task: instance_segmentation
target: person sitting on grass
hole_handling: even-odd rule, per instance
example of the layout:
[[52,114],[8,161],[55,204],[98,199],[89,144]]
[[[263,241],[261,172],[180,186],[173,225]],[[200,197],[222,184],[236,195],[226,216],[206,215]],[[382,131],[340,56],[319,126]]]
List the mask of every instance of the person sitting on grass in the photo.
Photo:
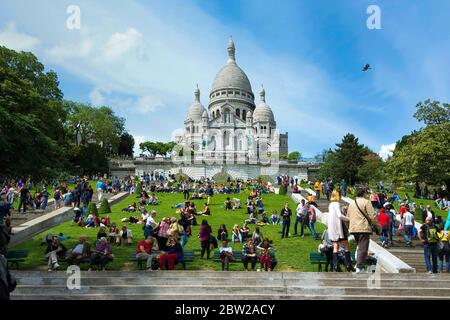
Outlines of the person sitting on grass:
[[90,257],[90,246],[87,242],[85,236],[80,236],[79,241],[79,243],[75,245],[75,247],[71,250],[66,258],[68,265],[79,265],[85,259]]
[[[116,244],[120,244],[120,242],[119,230],[116,225],[117,224],[113,223],[112,224],[109,229],[109,241],[111,244],[116,243]],[[116,241],[118,241],[119,239],[119,242]]]
[[250,215],[252,214],[255,208],[254,201],[253,203],[253,199],[250,195],[247,200],[247,214]]
[[240,199],[236,198],[233,198],[233,210],[239,209],[241,208],[241,204]]
[[165,253],[161,254],[159,258],[159,268],[158,270],[165,268],[168,270],[174,270],[174,267],[176,262],[181,263],[183,262],[183,250],[181,245],[177,240],[175,237],[169,236],[166,248]]
[[248,227],[248,225],[245,221],[243,225],[240,229],[240,232],[242,236],[242,240],[245,242],[249,236],[249,231],[250,231]]
[[149,205],[157,205],[159,204],[157,196],[153,193],[152,193],[148,201],[149,203]]
[[89,271],[93,270],[92,269],[94,265],[99,265],[102,270],[105,271],[107,263],[108,263],[113,260],[112,248],[105,237],[104,237],[97,241],[96,250],[91,254],[90,261],[90,266],[88,270]]
[[146,261],[146,269],[149,271],[153,270],[151,268],[153,259],[158,255],[154,254],[152,254],[152,250],[159,250],[157,242],[154,237],[150,236],[149,236],[144,240],[140,240],[136,248],[136,259],[139,261],[143,260]]
[[73,220],[75,224],[82,226],[83,224],[83,218],[81,209],[77,207],[75,207],[74,210],[74,215]]
[[225,224],[221,224],[218,230],[217,235],[217,240],[221,242],[226,240],[227,242],[228,240],[228,232],[226,228]]
[[258,221],[258,217],[256,209],[256,207],[251,214],[249,219],[245,220],[246,223],[251,224],[256,224]]
[[45,256],[48,260],[48,271],[51,271],[56,269],[59,267],[58,260],[64,258],[67,250],[66,248],[59,240],[55,235],[53,238],[52,236],[52,241],[48,246],[45,252]]
[[131,230],[127,229],[128,228],[124,225],[121,230],[119,234],[119,238],[120,240],[119,244],[126,245],[124,244],[131,245],[133,242],[133,235]]
[[97,235],[97,240],[98,240],[103,237],[107,237],[106,230],[105,232],[105,227],[100,227],[98,232]]
[[233,256],[232,247],[228,246],[228,241],[226,240],[224,241],[222,241],[222,247],[219,248],[220,259],[222,264],[222,271],[229,270],[229,263],[230,261],[234,261],[237,259]]
[[136,202],[134,202],[126,208],[124,208],[120,211],[125,212],[135,212],[137,210],[137,206]]
[[259,257],[259,261],[261,266],[261,270],[264,271],[271,271],[272,269],[272,262],[270,254],[270,251],[274,249],[273,248],[268,238],[265,238],[257,247],[257,249],[261,250],[260,256]]
[[239,224],[235,224],[232,231],[232,242],[235,243],[237,242],[242,243],[242,234],[240,233],[240,229],[238,225]]
[[208,204],[206,202],[204,205],[204,210],[202,212],[198,213],[203,216],[210,216],[211,214],[211,212]]
[[262,232],[261,232],[259,227],[257,226],[251,237],[255,245],[257,246],[262,242],[264,238]]
[[258,223],[258,225],[268,225],[269,223],[269,221],[267,217],[267,213],[265,212],[263,212],[261,218],[261,219]]
[[248,264],[250,261],[252,271],[254,271],[257,260],[256,246],[253,241],[252,238],[248,238],[246,243],[243,245],[242,254],[242,260],[244,265],[244,269],[248,272]]
[[94,215],[90,214],[89,214],[84,224],[86,228],[95,227],[95,219]]
[[274,225],[278,225],[280,221],[280,219],[279,215],[278,215],[276,210],[275,209],[269,219],[269,221]]
[[229,197],[227,197],[225,203],[224,202],[225,210],[232,210],[233,208],[232,203]]

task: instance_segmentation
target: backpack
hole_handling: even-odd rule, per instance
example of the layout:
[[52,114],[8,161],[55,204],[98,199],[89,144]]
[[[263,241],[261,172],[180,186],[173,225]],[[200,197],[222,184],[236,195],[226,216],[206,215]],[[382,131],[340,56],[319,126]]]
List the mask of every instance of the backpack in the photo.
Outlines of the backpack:
[[437,232],[436,228],[429,227],[428,230],[428,238],[427,240],[429,244],[437,244],[440,240],[438,233],[438,230]]

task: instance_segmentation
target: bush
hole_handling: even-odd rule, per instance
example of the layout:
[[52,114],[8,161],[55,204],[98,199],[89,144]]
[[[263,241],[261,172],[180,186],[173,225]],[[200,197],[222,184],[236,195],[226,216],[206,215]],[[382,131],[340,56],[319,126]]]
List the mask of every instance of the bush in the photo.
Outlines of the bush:
[[111,209],[108,200],[105,198],[103,198],[99,209],[98,212],[101,214],[106,214],[111,213]]
[[135,192],[136,194],[140,194],[142,191],[142,187],[140,181],[137,181],[136,184],[136,188]]
[[95,203],[92,202],[88,205],[87,212],[88,215],[91,214],[97,217],[98,217],[99,214],[98,211],[97,207]]
[[279,192],[280,195],[286,195],[287,191],[287,186],[286,184],[282,184],[280,187]]

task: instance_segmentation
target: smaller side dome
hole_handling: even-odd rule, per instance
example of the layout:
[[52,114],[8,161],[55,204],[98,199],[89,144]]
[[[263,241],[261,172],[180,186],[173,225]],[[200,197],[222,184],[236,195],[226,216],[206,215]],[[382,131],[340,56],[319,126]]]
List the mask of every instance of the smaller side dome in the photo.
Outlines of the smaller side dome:
[[261,86],[260,97],[261,100],[254,111],[253,116],[254,123],[255,122],[275,122],[273,113],[270,107],[266,104],[265,97],[265,91],[263,87],[264,86]]
[[197,121],[202,119],[203,115],[206,111],[206,110],[200,101],[200,91],[197,84],[197,87],[194,93],[195,97],[195,101],[194,102],[191,106],[188,111],[187,118],[187,120],[190,120]]
[[207,112],[206,109],[203,113],[202,118],[204,118],[208,119],[209,117]]

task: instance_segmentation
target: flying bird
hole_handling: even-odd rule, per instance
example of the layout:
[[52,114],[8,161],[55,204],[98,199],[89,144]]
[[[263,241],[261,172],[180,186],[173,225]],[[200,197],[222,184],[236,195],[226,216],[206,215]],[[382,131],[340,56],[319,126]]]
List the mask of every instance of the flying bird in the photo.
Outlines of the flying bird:
[[366,64],[363,68],[362,71],[365,72],[367,72],[370,68],[371,70],[370,64]]

